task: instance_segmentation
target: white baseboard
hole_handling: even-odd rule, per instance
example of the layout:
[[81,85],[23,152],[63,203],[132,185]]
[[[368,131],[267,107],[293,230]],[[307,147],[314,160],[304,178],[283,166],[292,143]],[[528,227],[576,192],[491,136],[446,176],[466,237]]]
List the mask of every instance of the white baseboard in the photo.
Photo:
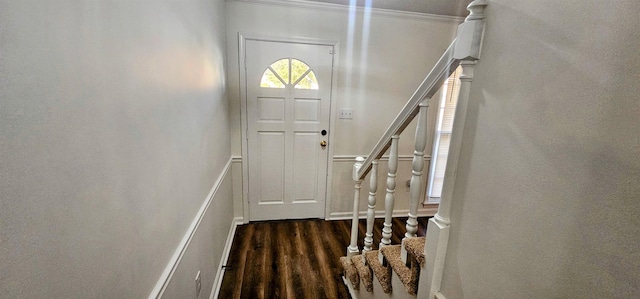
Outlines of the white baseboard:
[[[327,220],[342,220],[351,219],[353,214],[352,212],[331,212]],[[437,206],[433,208],[419,209],[418,212],[418,217],[425,217],[434,216],[437,212]],[[409,210],[394,210],[392,214],[393,217],[407,217]],[[384,211],[375,211],[375,218],[384,218]],[[359,211],[359,219],[366,219],[367,215],[367,211]]]
[[161,298],[186,251],[208,209],[224,179],[229,171],[232,159],[230,158],[205,199],[199,210],[192,221],[189,227],[168,263],[148,298],[151,299]]
[[344,277],[346,276],[341,276],[342,279],[345,285],[346,285],[351,296],[351,298],[356,299],[358,299],[357,293],[356,292],[353,287],[353,286],[350,281],[346,278]]
[[243,217],[236,217],[232,219],[231,227],[228,234],[221,259],[219,263],[215,279],[212,288],[210,299],[214,299],[218,297],[220,291],[221,285],[224,275],[224,267],[227,263],[230,252],[233,242],[236,230],[238,226],[243,224]]

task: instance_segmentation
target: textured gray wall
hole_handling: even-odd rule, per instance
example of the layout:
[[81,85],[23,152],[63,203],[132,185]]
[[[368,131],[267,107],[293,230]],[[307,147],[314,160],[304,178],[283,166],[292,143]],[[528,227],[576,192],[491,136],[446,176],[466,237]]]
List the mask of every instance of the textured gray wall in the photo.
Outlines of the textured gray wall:
[[[225,92],[225,30],[223,1],[0,1],[0,267],[0,298],[140,298],[148,296],[230,156],[228,109]],[[229,227],[227,218],[225,226],[205,228],[225,240]],[[229,203],[213,202],[212,209],[218,205],[230,211]]]
[[447,298],[640,298],[640,97],[639,20],[640,1],[553,1],[497,0],[490,1],[483,53],[475,72],[454,198],[450,239],[442,290]]

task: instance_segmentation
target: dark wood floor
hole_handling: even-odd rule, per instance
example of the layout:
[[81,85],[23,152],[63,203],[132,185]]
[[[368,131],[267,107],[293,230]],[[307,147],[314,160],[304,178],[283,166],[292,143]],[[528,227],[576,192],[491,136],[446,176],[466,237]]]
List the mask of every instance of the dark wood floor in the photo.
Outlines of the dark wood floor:
[[[296,220],[257,222],[238,226],[227,263],[219,297],[220,299],[235,298],[349,298],[348,290],[341,280],[342,271],[339,258],[345,255],[350,239],[350,221],[329,221],[315,219],[311,220]],[[393,244],[399,244],[405,232],[406,218],[394,218],[393,227],[394,233],[392,239]],[[376,219],[374,235],[374,248],[380,242],[383,219]],[[358,242],[361,249],[366,228],[366,222],[362,219],[359,223],[359,235]],[[427,218],[419,218],[419,236],[425,236]]]

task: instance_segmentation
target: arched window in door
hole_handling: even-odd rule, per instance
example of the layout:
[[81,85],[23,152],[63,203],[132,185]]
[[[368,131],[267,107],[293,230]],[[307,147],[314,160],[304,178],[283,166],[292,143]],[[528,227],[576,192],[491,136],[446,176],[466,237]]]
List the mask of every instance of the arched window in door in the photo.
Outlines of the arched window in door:
[[292,86],[297,89],[301,89],[318,90],[318,83],[314,72],[308,65],[300,60],[293,58],[283,58],[271,64],[264,72],[261,79],[260,87],[267,88],[284,88],[288,86]]

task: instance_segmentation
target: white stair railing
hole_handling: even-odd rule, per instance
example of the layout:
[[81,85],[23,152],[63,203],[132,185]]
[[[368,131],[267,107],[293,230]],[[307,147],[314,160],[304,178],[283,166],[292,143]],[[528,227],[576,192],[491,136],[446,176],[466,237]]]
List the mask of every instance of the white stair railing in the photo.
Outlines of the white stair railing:
[[[378,161],[391,146],[391,152],[389,158],[389,172],[387,180],[387,193],[385,197],[385,219],[380,247],[391,244],[393,207],[395,200],[396,174],[398,162],[397,143],[399,136],[421,110],[420,103],[426,98],[431,98],[459,64],[459,60],[453,58],[456,41],[454,40],[411,97],[375,146],[367,158],[357,157],[353,169],[352,175],[355,185],[350,244],[347,248],[347,256],[352,256],[359,253],[359,249],[357,245],[360,191],[362,182],[369,172],[373,169],[374,161]],[[367,213],[367,233],[372,235],[375,212],[375,193],[369,197],[369,205]],[[371,250],[373,242],[365,234],[365,251]],[[417,207],[410,209],[412,215],[416,215]],[[371,181],[370,189],[373,185],[377,179]],[[425,119],[427,112],[423,112]],[[421,127],[426,129],[426,124]],[[423,148],[417,152],[423,152]]]
[[427,238],[424,250],[426,271],[420,279],[418,297],[432,298],[439,293],[443,276],[450,230],[450,214],[451,210],[458,163],[461,149],[470,90],[473,77],[474,65],[479,61],[485,24],[484,10],[489,3],[485,0],[476,0],[468,5],[469,15],[458,29],[458,39],[462,46],[456,49],[455,58],[461,60],[462,72],[460,76],[460,91],[455,114],[442,193],[438,211],[434,217],[430,219],[427,228]]
[[401,134],[404,130],[419,112],[419,104],[426,98],[431,98],[454,71],[458,66],[460,60],[453,57],[456,43],[455,39],[447,49],[433,68],[425,78],[382,136],[373,148],[370,153],[363,162],[357,173],[354,177],[360,180],[364,179],[370,170],[373,160],[380,159],[387,150],[391,144],[392,136]]
[[[413,119],[420,114],[416,131],[414,155],[412,165],[412,175],[410,187],[410,204],[408,218],[406,225],[407,231],[402,241],[416,236],[418,222],[417,217],[422,186],[422,176],[424,165],[424,151],[426,147],[429,99],[436,93],[446,79],[454,72],[458,65],[462,65],[461,85],[455,118],[441,201],[436,215],[429,222],[425,251],[427,272],[425,279],[420,278],[419,297],[424,293],[432,299],[439,290],[448,239],[450,209],[463,129],[470,86],[473,76],[473,67],[480,56],[485,23],[484,9],[487,5],[487,0],[475,0],[466,7],[471,13],[459,27],[456,38],[450,45],[396,117],[366,158],[358,157],[353,167],[353,179],[355,183],[351,237],[351,242],[347,250],[347,255],[351,256],[359,252],[357,245],[359,210],[359,201],[361,184],[367,174],[371,171],[367,216],[367,230],[364,241],[364,251],[372,250],[377,184],[377,167],[379,159],[390,148],[386,194],[385,199],[385,220],[383,226],[380,247],[391,245],[393,207],[395,200],[396,176],[398,160],[398,137]],[[406,264],[406,252],[403,245],[402,256]],[[382,255],[379,255],[380,262],[384,263]]]

